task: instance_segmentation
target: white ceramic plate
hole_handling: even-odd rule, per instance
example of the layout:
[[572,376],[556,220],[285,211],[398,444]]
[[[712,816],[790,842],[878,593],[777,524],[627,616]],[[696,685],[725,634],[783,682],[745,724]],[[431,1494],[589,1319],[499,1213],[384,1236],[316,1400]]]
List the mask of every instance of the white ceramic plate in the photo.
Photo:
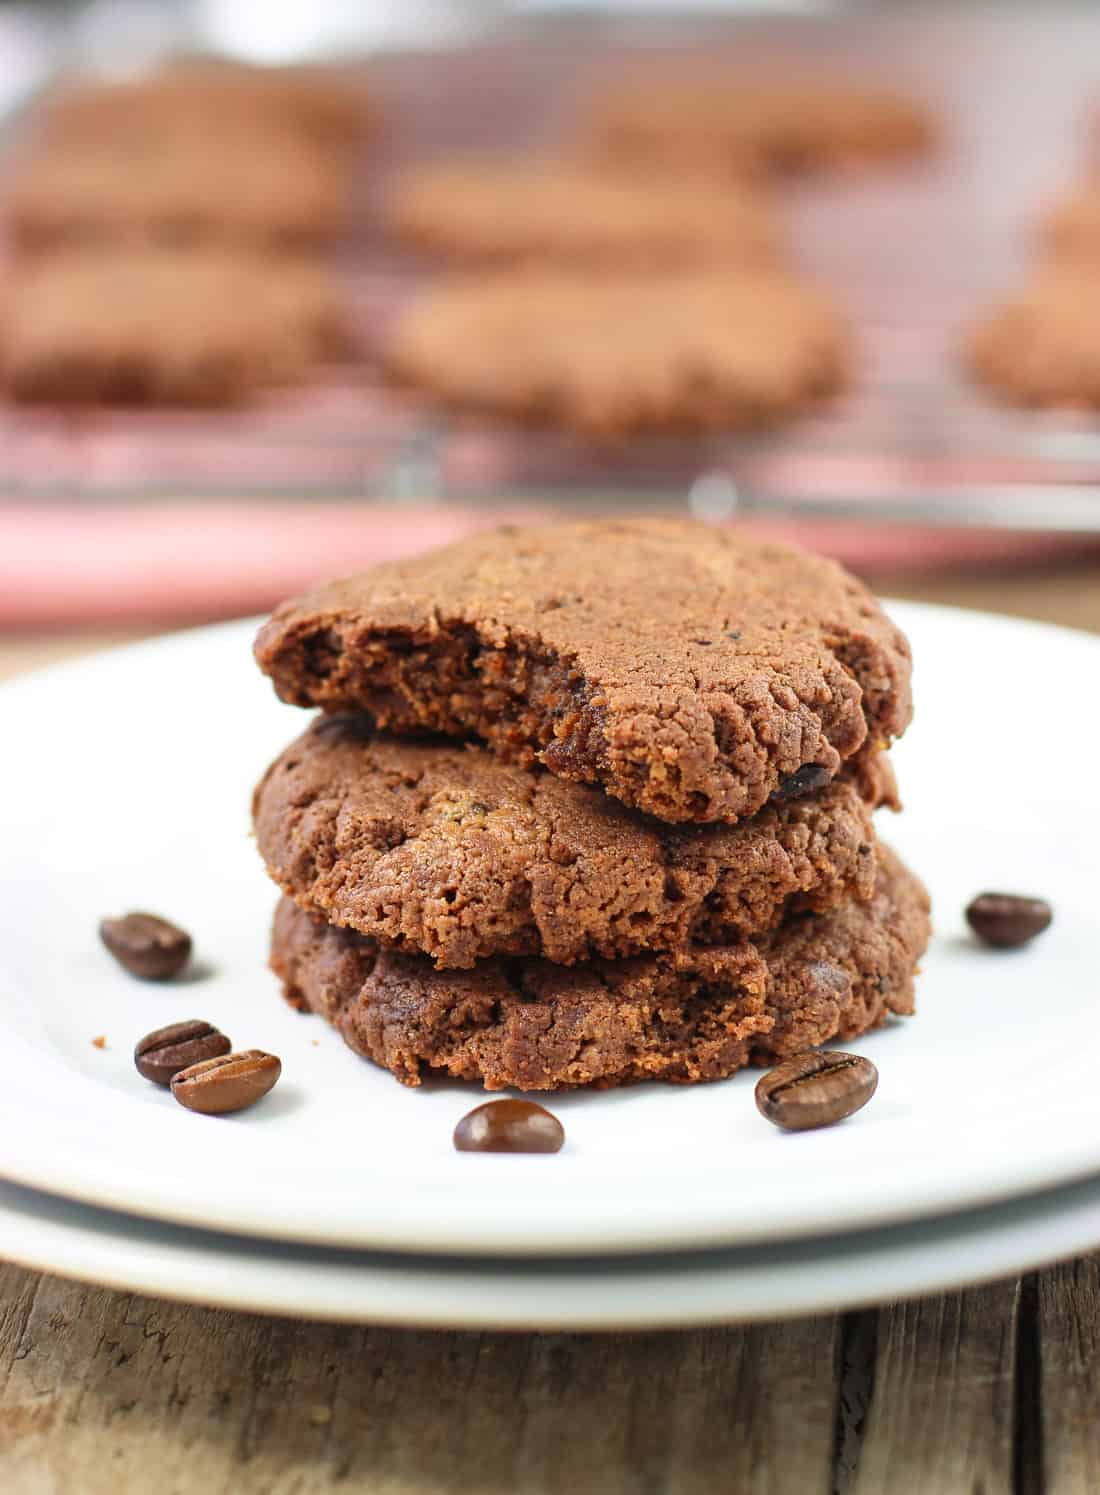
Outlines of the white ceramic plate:
[[1023,1272],[1100,1246],[1100,1181],[1092,1180],[948,1218],[843,1235],[698,1253],[673,1252],[639,1257],[542,1260],[440,1257],[336,1250],[195,1230],[100,1209],[0,1181],[0,1239],[4,1255],[27,1266],[113,1287],[224,1308],[345,1321],[478,1329],[591,1330],[659,1328],[819,1314],[957,1288]]
[[[286,1009],[264,964],[273,896],[248,837],[248,792],[264,766],[306,719],[278,704],[250,660],[248,623],[177,635],[17,681],[0,691],[0,895],[4,912],[0,956],[0,1176],[87,1201],[198,1226],[313,1242],[435,1252],[544,1255],[742,1243],[849,1230],[979,1205],[1100,1171],[1100,1025],[1095,1021],[1100,947],[1100,794],[1094,760],[1100,732],[1100,639],[963,612],[897,605],[917,656],[917,721],[896,755],[907,811],[887,832],[932,888],[939,932],[919,985],[920,1016],[855,1044],[881,1068],[876,1101],[844,1126],[788,1137],[759,1119],[751,1099],[755,1074],[692,1090],[658,1086],[556,1099],[569,1142],[556,1158],[455,1155],[450,1130],[481,1092],[450,1084],[409,1091],[351,1054],[321,1022]],[[129,1051],[144,1031],[191,1015],[217,1022],[238,1045],[268,1048],[284,1058],[284,1081],[261,1106],[234,1119],[197,1118],[134,1074]],[[100,915],[138,906],[166,913],[196,933],[200,979],[160,988],[132,981],[100,949],[95,930]],[[979,949],[966,937],[960,911],[971,894],[989,886],[1042,893],[1056,904],[1055,927],[1030,949],[1004,956]]]

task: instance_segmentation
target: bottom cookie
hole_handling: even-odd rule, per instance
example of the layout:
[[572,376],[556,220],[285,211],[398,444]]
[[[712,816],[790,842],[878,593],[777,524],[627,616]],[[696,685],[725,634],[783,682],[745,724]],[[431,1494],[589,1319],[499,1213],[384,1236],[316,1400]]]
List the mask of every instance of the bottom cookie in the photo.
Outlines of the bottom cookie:
[[481,1080],[487,1089],[548,1090],[615,1086],[653,1078],[688,1084],[724,1078],[750,1063],[764,1064],[833,1039],[848,1040],[882,1023],[887,1015],[913,1012],[913,974],[930,935],[929,900],[922,885],[887,848],[882,848],[876,889],[869,902],[850,902],[825,914],[799,914],[766,936],[719,946],[693,945],[675,953],[560,967],[538,958],[491,958],[470,971],[437,971],[428,958],[382,950],[363,935],[326,925],[283,898],[276,911],[270,960],[291,1005],[323,1015],[355,1051],[383,1066],[409,1086],[431,1077]]

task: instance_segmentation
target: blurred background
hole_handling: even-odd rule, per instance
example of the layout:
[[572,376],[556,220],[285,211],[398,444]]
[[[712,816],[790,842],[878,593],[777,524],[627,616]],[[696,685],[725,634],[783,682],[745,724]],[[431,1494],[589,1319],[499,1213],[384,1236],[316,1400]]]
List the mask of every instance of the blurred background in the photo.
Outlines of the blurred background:
[[[402,3],[238,0],[0,5],[0,671],[172,626],[258,612],[315,579],[437,543],[487,523],[628,508],[680,512],[790,538],[838,557],[882,590],[1100,627],[1100,15],[1092,5],[505,3],[501,0],[406,0]],[[811,339],[802,310],[768,321],[720,289],[774,278],[825,308],[841,352]],[[567,318],[552,313],[554,277],[568,281]],[[704,312],[697,286],[719,286]]]

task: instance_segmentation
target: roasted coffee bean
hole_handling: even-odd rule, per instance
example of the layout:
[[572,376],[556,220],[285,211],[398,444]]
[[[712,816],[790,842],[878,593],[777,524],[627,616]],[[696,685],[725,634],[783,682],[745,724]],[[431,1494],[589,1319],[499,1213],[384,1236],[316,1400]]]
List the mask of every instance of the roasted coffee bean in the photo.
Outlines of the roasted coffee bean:
[[804,765],[793,774],[784,779],[771,796],[772,800],[781,802],[797,798],[822,787],[830,781],[829,772],[821,765],[812,763]]
[[864,1057],[837,1052],[810,1052],[785,1061],[762,1077],[755,1088],[756,1105],[765,1118],[786,1130],[803,1130],[826,1126],[847,1118],[863,1107],[875,1093],[878,1081],[877,1068]]
[[213,1115],[235,1112],[249,1107],[269,1092],[280,1077],[282,1065],[277,1057],[258,1050],[249,1050],[206,1059],[179,1072],[171,1080],[172,1095],[187,1109],[204,1114]]
[[165,980],[178,974],[186,964],[191,954],[192,942],[190,935],[168,921],[147,912],[131,912],[120,918],[107,918],[101,921],[99,931],[102,942],[119,963],[133,975],[146,980]]
[[230,1039],[209,1023],[201,1020],[190,1020],[168,1026],[150,1033],[140,1040],[133,1051],[136,1069],[147,1079],[167,1087],[178,1072],[202,1061],[228,1054],[232,1048]]
[[975,898],[966,909],[966,917],[972,929],[984,943],[999,948],[1016,948],[1027,943],[1045,930],[1051,924],[1053,912],[1049,903],[1041,899],[1004,893],[986,892]]
[[453,1138],[455,1148],[460,1151],[511,1153],[554,1153],[560,1151],[565,1139],[564,1129],[558,1119],[551,1113],[535,1103],[516,1099],[500,1099],[477,1106],[457,1123]]

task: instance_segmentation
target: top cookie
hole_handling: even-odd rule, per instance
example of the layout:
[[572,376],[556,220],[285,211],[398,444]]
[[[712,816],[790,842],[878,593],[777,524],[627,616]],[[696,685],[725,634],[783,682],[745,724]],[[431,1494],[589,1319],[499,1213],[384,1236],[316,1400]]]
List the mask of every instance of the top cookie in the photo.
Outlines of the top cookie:
[[623,801],[669,822],[737,820],[758,811],[773,794],[807,792],[833,779],[845,759],[885,745],[904,730],[911,716],[909,645],[859,582],[828,560],[691,521],[620,519],[499,530],[327,585],[279,607],[257,637],[256,657],[284,700],[304,706],[366,710],[382,729],[481,737],[503,756],[539,760],[561,777],[599,785]]
[[887,89],[845,80],[806,76],[768,79],[754,74],[710,71],[690,75],[641,77],[610,91],[594,105],[588,129],[595,151],[608,158],[724,168],[751,174],[789,174],[917,154],[929,147],[934,131],[924,107]]
[[394,233],[405,242],[427,251],[469,261],[510,262],[532,257],[613,267],[678,264],[714,258],[743,263],[774,264],[779,252],[777,227],[769,205],[760,193],[731,182],[716,190],[712,181],[613,173],[578,165],[463,161],[423,167],[410,172],[400,181],[389,212]]

